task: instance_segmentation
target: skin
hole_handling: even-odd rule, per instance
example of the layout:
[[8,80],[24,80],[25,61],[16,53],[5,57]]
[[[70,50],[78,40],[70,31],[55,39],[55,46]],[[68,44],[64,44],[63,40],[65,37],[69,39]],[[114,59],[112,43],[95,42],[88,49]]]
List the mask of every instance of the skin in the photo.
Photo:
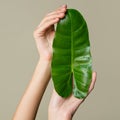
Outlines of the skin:
[[[56,10],[46,15],[44,18],[40,23],[35,30],[33,34],[36,44],[40,58],[39,57],[38,63],[36,67],[32,78],[23,96],[20,101],[15,113],[14,112],[13,120],[35,120],[39,105],[41,101],[43,95],[51,77],[51,73],[50,75],[51,69],[52,51],[52,47],[53,39],[55,34],[54,25],[55,24],[62,18],[64,18],[67,7],[66,5],[63,5]],[[59,96],[53,88],[52,98],[51,96],[51,98],[48,109],[48,120],[72,120],[72,118],[74,114],[78,108],[85,99],[78,99],[76,98],[72,95],[66,99]],[[96,72],[93,72],[91,85],[90,86],[88,95],[93,89],[95,84],[96,78]]]

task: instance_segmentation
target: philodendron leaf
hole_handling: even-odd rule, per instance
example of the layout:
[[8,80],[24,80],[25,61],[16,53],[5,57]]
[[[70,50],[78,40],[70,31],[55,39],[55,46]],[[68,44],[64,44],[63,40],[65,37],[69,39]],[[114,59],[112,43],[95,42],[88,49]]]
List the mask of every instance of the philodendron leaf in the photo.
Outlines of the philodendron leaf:
[[71,95],[73,91],[73,95],[78,98],[83,98],[87,96],[89,88],[91,82],[92,72],[92,63],[90,50],[90,46],[88,30],[86,22],[82,15],[76,10],[74,9],[68,9],[66,13],[66,14],[65,18],[60,20],[60,21],[57,25],[55,36],[53,43],[53,56],[51,65],[52,69],[52,78],[54,85],[55,89],[59,95],[63,97],[67,97]]

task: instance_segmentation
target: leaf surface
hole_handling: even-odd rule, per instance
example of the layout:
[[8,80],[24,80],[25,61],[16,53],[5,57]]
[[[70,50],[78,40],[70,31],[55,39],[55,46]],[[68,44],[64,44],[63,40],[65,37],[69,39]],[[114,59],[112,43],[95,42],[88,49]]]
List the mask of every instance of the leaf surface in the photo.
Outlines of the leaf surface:
[[73,95],[78,98],[83,98],[87,96],[89,87],[91,82],[92,72],[92,60],[90,50],[90,46],[88,28],[86,22],[81,13],[74,9],[67,9],[66,15],[64,19],[61,19],[59,23],[57,25],[55,36],[53,43],[53,55],[51,65],[52,71],[51,69],[52,78],[54,85],[55,89],[59,95],[66,98],[67,97],[71,95],[73,91]]

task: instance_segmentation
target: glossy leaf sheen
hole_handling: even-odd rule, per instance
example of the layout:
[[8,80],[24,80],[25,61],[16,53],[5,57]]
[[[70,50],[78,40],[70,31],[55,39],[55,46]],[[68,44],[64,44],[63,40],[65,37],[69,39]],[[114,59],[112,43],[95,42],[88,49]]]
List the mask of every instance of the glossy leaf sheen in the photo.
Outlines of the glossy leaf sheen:
[[52,67],[52,78],[54,85],[55,89],[59,95],[66,98],[67,97],[71,95],[73,91],[73,95],[78,98],[83,98],[87,96],[89,87],[91,82],[92,72],[92,63],[90,51],[90,46],[88,30],[87,25],[83,17],[77,10],[73,9],[68,9],[66,13],[66,15],[64,19],[60,20],[60,21],[57,25],[55,36],[53,44],[53,56],[51,65]]

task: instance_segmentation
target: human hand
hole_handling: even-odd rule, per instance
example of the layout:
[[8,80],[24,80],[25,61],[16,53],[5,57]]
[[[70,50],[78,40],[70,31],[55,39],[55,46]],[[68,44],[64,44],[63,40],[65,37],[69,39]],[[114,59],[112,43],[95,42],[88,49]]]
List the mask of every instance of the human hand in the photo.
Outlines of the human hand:
[[64,5],[62,6],[56,10],[46,15],[45,17],[40,23],[36,29],[33,34],[34,38],[35,39],[37,48],[40,55],[40,58],[44,58],[42,59],[46,60],[50,61],[52,58],[52,46],[53,40],[55,33],[54,24],[56,24],[61,19],[65,16],[65,14],[67,7],[68,6]]
[[[77,109],[86,98],[85,99],[81,99],[75,98],[72,94],[71,96],[67,98],[63,98],[57,94],[55,90],[53,90],[53,92],[49,105],[48,113],[49,115],[49,120],[71,120],[73,116]],[[96,72],[93,72],[92,77],[92,79],[91,84],[89,88],[89,92],[88,94],[93,90],[96,80]]]

